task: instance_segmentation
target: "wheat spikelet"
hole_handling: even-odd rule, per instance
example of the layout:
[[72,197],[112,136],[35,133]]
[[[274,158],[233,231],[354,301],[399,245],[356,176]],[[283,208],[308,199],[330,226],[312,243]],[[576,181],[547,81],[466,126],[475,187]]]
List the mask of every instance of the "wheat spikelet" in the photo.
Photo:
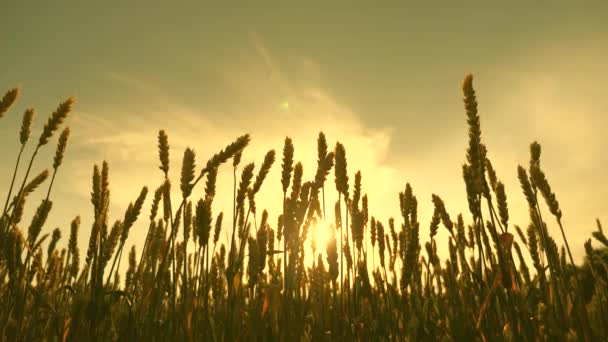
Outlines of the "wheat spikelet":
[[246,165],[242,172],[238,190],[237,191],[236,202],[237,208],[244,208],[244,204],[245,198],[249,188],[251,181],[253,177],[253,173],[255,165],[252,163]]
[[130,204],[126,212],[125,211],[124,221],[122,229],[121,238],[120,236],[121,245],[124,245],[129,233],[130,229],[138,218],[148,193],[148,187],[143,187],[139,195],[134,204]]
[[164,130],[160,130],[158,136],[158,141],[159,157],[161,165],[160,164],[159,168],[167,177],[169,169],[169,148],[170,148],[168,140],[168,136]]
[[540,163],[541,149],[541,145],[537,142],[536,141],[530,144],[530,166],[536,165]]
[[261,187],[264,180],[268,174],[275,160],[275,151],[270,149],[266,154],[263,162],[259,170],[252,188],[252,193],[254,194],[258,193]]
[[20,142],[22,146],[26,144],[26,143],[29,139],[31,132],[31,126],[34,118],[35,112],[33,108],[32,108],[25,110],[23,117],[22,124],[20,132]]
[[118,244],[121,237],[123,231],[124,231],[122,222],[116,221],[112,227],[108,236],[107,239],[105,239],[103,247],[102,261],[101,263],[103,269],[107,264],[111,258]]
[[6,92],[5,94],[0,101],[0,117],[1,119],[4,115],[14,103],[18,97],[19,95],[19,89],[17,88],[13,88]]
[[50,243],[49,243],[47,251],[47,258],[50,258],[53,253],[54,252],[58,242],[60,240],[61,236],[61,231],[59,228],[55,228],[53,231]]
[[293,170],[294,154],[294,147],[291,138],[286,137],[283,150],[282,169],[281,183],[282,185],[283,193],[286,193],[290,183],[291,179],[291,175]]
[[25,200],[25,198],[33,192],[48,178],[49,174],[48,170],[44,170],[30,181],[23,189],[19,197],[15,197],[13,201],[14,204],[18,203],[21,199]]
[[192,149],[188,148],[184,152],[181,174],[180,183],[180,190],[181,188],[183,198],[187,198],[191,195],[193,185],[192,184],[195,178],[195,153]]
[[555,193],[553,193],[544,173],[540,168],[538,164],[536,164],[530,168],[531,178],[540,191],[544,198],[551,213],[561,220],[562,213],[559,207],[559,202],[557,201]]
[[336,188],[338,192],[348,198],[348,184],[347,165],[346,152],[344,146],[338,142],[335,148],[335,178]]
[[69,127],[66,127],[62,132],[59,139],[56,151],[54,158],[53,167],[56,171],[58,169],[62,162],[70,133],[70,131]]
[[473,76],[469,74],[465,76],[462,86],[462,90],[464,95],[464,101],[467,118],[467,122],[469,127],[469,145],[467,149],[467,159],[472,170],[473,174],[475,193],[480,194],[482,190],[483,167],[483,163],[485,160],[485,155],[481,147],[481,136],[480,119],[478,113],[478,105],[473,87]]
[[213,240],[214,244],[214,246],[216,246],[219,240],[222,225],[223,217],[223,212],[220,212],[217,217],[215,223],[214,236]]
[[[202,170],[201,174],[205,173],[212,169],[216,168],[230,159],[242,153],[242,152],[248,145],[250,141],[250,137],[248,134],[241,136],[222,150],[216,154],[210,159],[208,161],[206,167]],[[240,161],[240,156],[238,158]],[[235,157],[235,162],[237,159]]]
[[497,176],[495,171],[491,162],[487,157],[485,160],[485,169],[488,174],[488,177],[490,181],[490,185],[493,190],[496,190],[498,179],[497,181]]
[[536,203],[536,197],[532,189],[532,185],[531,185],[525,169],[521,166],[518,166],[518,178],[520,182],[520,185],[522,189],[530,208],[534,208],[536,206],[535,201]]
[[210,202],[200,199],[197,203],[196,208],[196,212],[195,221],[198,232],[199,242],[203,247],[207,245],[209,239],[211,227],[212,219],[212,215],[211,211]]
[[28,229],[28,236],[27,240],[30,246],[34,245],[48,217],[48,215],[52,207],[52,202],[48,200],[43,200],[37,209],[33,217],[30,225]]
[[302,188],[303,166],[299,161],[295,166],[293,170],[292,192],[291,193],[290,197],[292,201],[296,201],[300,195],[301,190]]
[[449,214],[448,214],[443,201],[440,197],[434,194],[432,196],[432,200],[437,211],[439,216],[441,217],[441,221],[443,224],[445,226],[452,236],[454,236],[453,227],[453,223],[450,218]]
[[59,127],[63,122],[69,113],[72,109],[72,107],[75,102],[75,98],[69,98],[58,106],[58,107],[51,115],[44,127],[41,136],[40,135],[38,146],[42,146],[47,144],[49,139],[51,138],[53,134]]
[[161,199],[163,194],[164,188],[164,183],[156,189],[153,198],[151,206],[150,215],[149,217],[150,221],[154,221],[156,217]]
[[509,215],[507,203],[507,199],[505,190],[503,182],[498,182],[495,187],[497,204],[499,214],[502,225],[506,229],[508,225]]

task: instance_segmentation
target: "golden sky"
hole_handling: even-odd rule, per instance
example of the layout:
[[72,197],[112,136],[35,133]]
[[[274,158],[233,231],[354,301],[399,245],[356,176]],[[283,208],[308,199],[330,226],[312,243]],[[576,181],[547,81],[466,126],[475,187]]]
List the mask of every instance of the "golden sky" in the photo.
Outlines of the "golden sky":
[[[119,219],[144,184],[153,190],[162,182],[157,160],[156,135],[162,127],[170,136],[173,183],[177,184],[183,148],[190,146],[196,150],[198,165],[237,136],[249,132],[253,139],[243,158],[260,164],[266,150],[275,149],[280,154],[285,135],[294,138],[297,159],[304,163],[305,177],[313,177],[316,164],[316,135],[323,129],[331,146],[339,139],[346,147],[351,181],[357,169],[363,172],[363,190],[369,194],[372,213],[386,222],[391,215],[399,219],[397,194],[410,181],[420,204],[421,235],[426,238],[431,214],[431,193],[440,194],[453,218],[461,211],[470,222],[461,171],[468,136],[459,82],[468,71],[474,74],[480,108],[483,138],[499,176],[505,182],[513,224],[528,225],[525,200],[517,182],[516,165],[528,163],[528,144],[536,139],[543,147],[542,163],[563,210],[565,227],[575,256],[582,257],[584,242],[595,228],[594,219],[608,220],[606,131],[608,56],[608,5],[567,1],[503,3],[447,2],[422,7],[403,2],[313,4],[244,4],[220,7],[204,1],[176,3],[148,1],[95,5],[85,2],[47,2],[3,5],[0,20],[0,90],[20,85],[24,94],[12,112],[0,122],[0,178],[7,184],[0,187],[0,197],[4,198],[17,151],[20,116],[25,107],[35,106],[38,111],[37,129],[61,100],[73,95],[79,101],[68,123],[73,133],[54,191],[54,204],[49,227],[62,226],[67,237],[71,218],[82,214],[81,244],[88,240],[91,211],[89,199],[92,164],[107,160],[111,168],[112,217]],[[278,160],[260,194],[259,208],[268,208],[274,218],[281,200]],[[214,212],[230,210],[231,179],[228,168],[222,169]],[[50,166],[52,147],[34,165],[34,171]],[[143,241],[144,219],[131,233],[130,242]],[[333,191],[328,194],[328,204],[337,198]]]

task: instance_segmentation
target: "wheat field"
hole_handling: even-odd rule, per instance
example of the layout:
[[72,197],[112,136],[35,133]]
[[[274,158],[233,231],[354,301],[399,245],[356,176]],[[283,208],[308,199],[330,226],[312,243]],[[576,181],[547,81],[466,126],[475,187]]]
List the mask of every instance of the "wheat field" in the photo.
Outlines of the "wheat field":
[[[436,194],[416,194],[409,182],[393,192],[400,209],[396,219],[376,216],[369,209],[361,173],[348,170],[347,145],[328,146],[324,133],[318,133],[318,164],[305,166],[317,170],[313,179],[303,179],[303,164],[294,159],[296,147],[288,136],[280,151],[270,150],[259,164],[241,162],[251,138],[243,134],[204,162],[192,149],[181,152],[170,150],[169,132],[158,131],[158,184],[150,189],[146,185],[119,218],[110,218],[110,167],[106,161],[93,166],[90,199],[94,215],[91,227],[80,227],[80,217],[71,218],[70,228],[52,230],[45,224],[53,205],[53,183],[61,174],[64,153],[69,153],[70,128],[62,126],[76,104],[72,97],[62,102],[46,121],[38,140],[30,140],[34,109],[24,111],[17,151],[7,146],[2,153],[16,155],[15,165],[4,165],[14,173],[1,194],[5,198],[0,224],[0,334],[5,341],[168,341],[601,341],[608,335],[608,240],[600,223],[585,244],[584,263],[576,265],[568,241],[568,228],[563,224],[560,204],[541,162],[541,145],[531,142],[529,165],[513,166],[529,209],[529,222],[511,222],[505,187],[495,172],[483,139],[472,75],[467,75],[461,84],[468,138],[462,172],[469,212],[454,215]],[[278,222],[269,222],[269,212],[255,205],[270,169],[280,168],[283,203],[276,203]],[[233,171],[232,208],[214,208],[219,167]],[[56,140],[56,153],[48,168],[36,175],[31,168],[40,151]],[[10,107],[18,100],[20,89],[9,89],[0,101],[0,117],[14,114]],[[148,227],[145,240],[127,245],[130,230],[138,220]],[[430,198],[434,206],[432,217],[418,217],[418,200]],[[79,250],[78,232],[83,228],[89,236],[87,251]],[[325,228],[328,243],[317,246],[311,236]],[[449,237],[447,245],[439,247],[435,237],[441,228]],[[34,191],[47,194],[41,203],[32,203],[28,198]],[[170,180],[169,169],[181,166],[180,180]],[[337,193],[338,202],[326,203],[327,192]],[[36,208],[32,217],[24,218],[25,206]],[[34,145],[32,155],[23,155],[27,144]],[[555,227],[561,234],[551,237],[549,227]],[[194,197],[194,189],[203,189],[201,198]],[[449,257],[443,261],[438,250],[445,250]],[[331,172],[335,175],[335,184],[326,181]],[[150,213],[141,211],[145,204],[151,207]]]

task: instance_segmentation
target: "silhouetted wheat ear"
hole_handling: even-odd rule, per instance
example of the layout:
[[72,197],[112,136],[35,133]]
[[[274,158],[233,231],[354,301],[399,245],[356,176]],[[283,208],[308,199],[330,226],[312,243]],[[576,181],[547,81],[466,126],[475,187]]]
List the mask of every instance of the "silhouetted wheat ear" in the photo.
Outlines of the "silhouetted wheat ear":
[[14,88],[7,91],[0,101],[0,117],[1,119],[4,115],[10,108],[14,103],[18,97],[20,92],[18,88]]
[[43,131],[39,139],[38,145],[40,146],[47,145],[48,141],[63,122],[71,110],[75,102],[75,98],[71,97],[65,101],[60,104],[56,110],[52,113],[47,122],[44,126]]

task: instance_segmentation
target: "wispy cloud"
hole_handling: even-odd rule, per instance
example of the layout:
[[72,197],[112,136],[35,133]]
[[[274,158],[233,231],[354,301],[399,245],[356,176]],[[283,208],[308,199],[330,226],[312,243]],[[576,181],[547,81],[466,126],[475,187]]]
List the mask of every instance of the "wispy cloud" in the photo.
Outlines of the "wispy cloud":
[[[128,74],[111,73],[112,77],[126,93],[135,92],[154,100],[137,104],[138,112],[121,115],[120,109],[106,113],[79,113],[73,124],[74,137],[70,152],[76,156],[66,168],[64,177],[71,181],[64,184],[82,200],[72,204],[85,213],[89,213],[88,202],[92,165],[106,159],[110,163],[113,215],[119,217],[129,201],[133,200],[142,184],[153,188],[162,182],[158,168],[156,140],[158,129],[167,130],[171,147],[171,174],[177,187],[183,149],[188,146],[195,148],[199,167],[214,153],[241,134],[252,133],[252,143],[244,155],[244,162],[252,161],[259,165],[266,150],[275,149],[280,156],[285,136],[289,136],[294,140],[297,160],[301,160],[305,167],[305,177],[313,178],[316,165],[316,138],[321,129],[326,133],[331,147],[338,139],[346,145],[351,180],[357,170],[361,170],[364,178],[364,191],[370,195],[370,206],[376,215],[387,217],[397,210],[396,192],[403,184],[396,170],[383,162],[389,152],[390,134],[384,130],[371,130],[365,127],[354,110],[336,100],[329,91],[312,82],[305,86],[292,87],[260,36],[253,34],[251,50],[244,50],[244,54],[254,54],[256,62],[245,67],[235,66],[217,71],[224,76],[227,83],[232,84],[237,95],[247,98],[252,88],[260,95],[253,99],[248,99],[249,106],[244,106],[236,113],[217,111],[210,112],[204,107],[190,107],[175,99],[159,85],[152,84]],[[268,209],[274,223],[281,204],[280,177],[280,157],[261,191],[258,207]],[[232,176],[226,170],[222,170],[218,182],[218,193],[215,211],[226,210],[231,207]],[[142,231],[135,229],[132,243],[141,238]],[[336,200],[332,190],[326,197],[329,205]],[[333,188],[333,175],[328,178],[328,189]],[[309,68],[314,65],[309,60],[303,67]],[[281,106],[282,101],[287,101],[289,106]],[[273,77],[266,77],[268,71]]]

